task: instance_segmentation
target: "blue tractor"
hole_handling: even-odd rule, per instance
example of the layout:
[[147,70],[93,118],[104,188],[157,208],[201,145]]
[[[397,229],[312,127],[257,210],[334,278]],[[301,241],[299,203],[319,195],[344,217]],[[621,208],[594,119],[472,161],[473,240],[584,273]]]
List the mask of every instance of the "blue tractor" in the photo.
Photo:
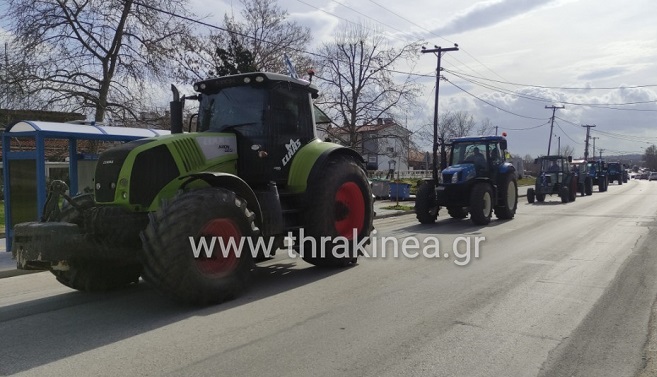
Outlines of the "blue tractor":
[[518,197],[517,180],[514,166],[506,160],[507,140],[501,136],[480,136],[478,137],[465,137],[452,139],[448,144],[449,166],[445,167],[447,161],[445,150],[441,153],[443,169],[439,176],[436,171],[433,179],[425,180],[418,188],[416,196],[415,211],[418,222],[425,224],[435,223],[440,207],[445,207],[452,218],[463,219],[469,215],[472,222],[477,225],[487,225],[491,220],[493,211],[498,219],[512,219],[516,213]]

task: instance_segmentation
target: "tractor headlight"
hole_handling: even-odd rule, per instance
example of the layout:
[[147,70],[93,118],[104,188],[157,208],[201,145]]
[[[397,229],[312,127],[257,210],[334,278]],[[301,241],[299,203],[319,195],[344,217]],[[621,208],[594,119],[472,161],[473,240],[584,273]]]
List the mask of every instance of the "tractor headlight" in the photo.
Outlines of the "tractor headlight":
[[458,183],[458,178],[459,174],[460,173],[456,172],[452,175],[451,182],[452,183]]

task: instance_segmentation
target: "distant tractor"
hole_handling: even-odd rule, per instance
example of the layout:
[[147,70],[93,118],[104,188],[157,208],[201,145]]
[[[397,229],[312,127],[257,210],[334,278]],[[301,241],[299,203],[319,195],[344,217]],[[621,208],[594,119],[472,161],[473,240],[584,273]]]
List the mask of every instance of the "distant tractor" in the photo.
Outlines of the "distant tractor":
[[591,160],[587,162],[588,175],[592,178],[593,185],[598,185],[598,192],[607,192],[609,182],[607,174],[607,167],[604,161],[598,160]]
[[424,181],[418,189],[416,196],[415,213],[419,222],[425,224],[435,223],[441,207],[445,207],[452,218],[463,219],[469,215],[472,222],[477,225],[488,225],[494,212],[498,219],[513,219],[516,213],[518,196],[516,173],[514,166],[505,160],[508,140],[501,136],[483,136],[481,137],[467,137],[452,139],[448,146],[449,150],[449,166],[441,171],[438,183],[433,179]]
[[[62,284],[80,291],[102,291],[126,287],[143,278],[160,292],[178,301],[195,304],[213,304],[238,296],[248,284],[253,265],[269,255],[255,252],[248,240],[271,245],[270,252],[284,246],[286,235],[297,237],[294,247],[308,263],[323,267],[340,267],[355,264],[358,254],[351,241],[347,244],[339,240],[366,241],[373,229],[373,197],[367,177],[363,158],[353,150],[317,138],[313,100],[319,91],[311,82],[275,73],[254,72],[208,79],[194,84],[195,96],[181,98],[174,86],[171,107],[171,135],[133,141],[102,152],[97,163],[94,193],[67,197],[65,182],[54,182],[44,212],[44,221],[16,224],[14,231],[13,253],[20,268],[50,270]],[[194,100],[200,108],[194,116],[197,132],[183,132],[183,106],[186,100]],[[59,203],[63,195],[65,205],[60,210]],[[202,244],[211,245],[200,251]]]
[[608,183],[612,183],[615,181],[620,185],[627,182],[627,178],[626,178],[624,166],[619,162],[607,162],[607,167]]
[[579,187],[578,186],[578,176],[573,172],[571,167],[572,157],[568,157],[552,155],[540,157],[535,160],[535,164],[539,166],[539,172],[536,179],[534,188],[529,188],[527,192],[527,199],[529,203],[540,202],[544,202],[547,195],[558,195],[563,203],[575,201]]
[[571,166],[571,170],[575,173],[577,177],[578,187],[578,192],[583,196],[588,196],[592,195],[593,191],[593,178],[589,175],[588,166],[586,160],[573,160]]

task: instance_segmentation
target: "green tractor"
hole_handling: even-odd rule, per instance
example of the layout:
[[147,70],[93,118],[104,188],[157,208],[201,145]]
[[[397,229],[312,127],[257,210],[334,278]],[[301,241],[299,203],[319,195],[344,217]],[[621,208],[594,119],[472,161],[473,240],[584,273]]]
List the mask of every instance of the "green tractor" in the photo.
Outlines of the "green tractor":
[[[171,135],[136,140],[103,152],[97,162],[94,193],[68,197],[64,182],[53,182],[41,221],[18,224],[14,227],[13,253],[19,268],[50,270],[62,284],[80,291],[104,291],[133,285],[141,277],[165,295],[182,302],[196,304],[215,304],[237,296],[247,287],[254,264],[272,255],[291,236],[296,239],[292,247],[309,264],[324,267],[339,267],[355,264],[359,253],[356,245],[366,244],[373,229],[373,200],[362,157],[354,150],[317,139],[315,117],[318,111],[312,104],[319,91],[311,82],[273,73],[256,72],[208,79],[194,84],[196,95],[185,98],[172,86],[174,98],[171,104]],[[183,132],[183,111],[185,100],[198,100],[199,110],[189,121],[195,120],[196,132]],[[65,199],[60,209],[61,196]]]
[[572,202],[576,200],[577,193],[581,188],[578,177],[570,165],[573,161],[571,155],[567,158],[563,156],[555,155],[541,157],[535,160],[535,165],[539,166],[540,170],[536,180],[534,188],[529,188],[527,192],[527,199],[529,203],[540,202],[544,202],[546,195],[558,195],[563,203]]

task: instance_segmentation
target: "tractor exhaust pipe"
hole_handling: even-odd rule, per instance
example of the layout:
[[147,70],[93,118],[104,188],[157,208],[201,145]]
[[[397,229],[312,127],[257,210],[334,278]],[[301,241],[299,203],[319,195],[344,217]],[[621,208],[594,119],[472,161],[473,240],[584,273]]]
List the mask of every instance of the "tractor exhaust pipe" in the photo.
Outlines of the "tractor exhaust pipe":
[[179,90],[172,84],[171,89],[173,93],[173,99],[170,103],[170,116],[171,130],[170,128],[172,134],[183,133],[183,103],[180,99]]

